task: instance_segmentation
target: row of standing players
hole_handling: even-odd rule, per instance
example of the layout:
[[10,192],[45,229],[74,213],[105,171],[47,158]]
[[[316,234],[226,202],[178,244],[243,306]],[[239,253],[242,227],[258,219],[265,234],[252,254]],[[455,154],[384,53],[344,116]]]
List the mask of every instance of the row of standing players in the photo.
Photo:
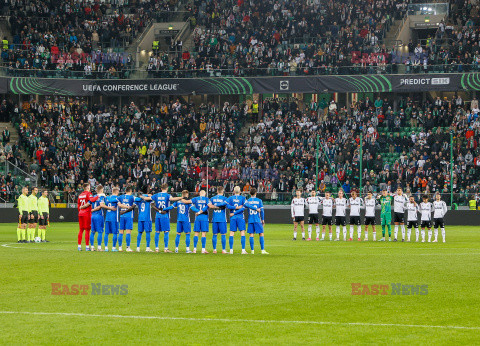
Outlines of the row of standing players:
[[[364,241],[368,241],[368,225],[372,226],[373,240],[376,241],[376,227],[375,210],[378,203],[381,207],[380,215],[382,231],[382,238],[378,241],[385,241],[386,228],[388,231],[388,240],[392,241],[391,232],[392,215],[391,206],[393,202],[393,212],[394,234],[393,241],[397,241],[398,232],[400,227],[402,235],[402,241],[410,242],[412,228],[415,229],[417,243],[420,233],[419,229],[418,214],[420,214],[421,241],[425,243],[425,229],[428,229],[428,242],[432,242],[432,212],[433,214],[434,235],[433,242],[437,242],[439,229],[441,230],[443,241],[445,243],[445,226],[444,217],[448,209],[446,203],[441,200],[441,195],[437,193],[432,204],[427,195],[422,196],[422,202],[418,205],[413,196],[407,197],[399,187],[394,195],[384,190],[375,198],[370,191],[364,199],[358,197],[356,191],[352,191],[350,199],[346,199],[342,190],[338,191],[338,198],[333,198],[330,192],[326,192],[324,197],[317,196],[313,190],[308,198],[302,198],[302,190],[297,190],[296,197],[291,200],[291,214],[294,225],[294,233],[293,240],[297,240],[297,229],[299,224],[302,231],[302,239],[310,241],[312,237],[312,225],[316,224],[316,241],[325,240],[326,225],[328,227],[330,240],[332,240],[332,226],[335,221],[336,228],[336,241],[340,241],[340,227],[343,227],[343,240],[353,241],[354,226],[357,225],[357,240],[362,241],[361,214],[361,209],[365,209],[364,230]],[[308,228],[308,239],[305,238],[304,220],[305,216],[304,211],[307,206],[309,211]],[[349,217],[350,231],[349,237],[347,238],[346,210],[350,209]],[[320,206],[323,210],[322,223],[322,236],[320,239],[320,225],[319,212]],[[405,234],[405,212],[407,216],[407,234]],[[333,209],[335,209],[335,217],[333,217]]]
[[[145,232],[146,244],[146,252],[153,252],[150,247],[153,225],[151,213],[152,208],[155,212],[155,251],[159,252],[160,235],[163,231],[164,252],[170,252],[169,247],[170,218],[169,210],[177,209],[177,223],[175,243],[175,252],[178,253],[182,233],[185,234],[186,253],[196,253],[199,240],[201,240],[201,253],[207,254],[206,245],[206,236],[209,231],[209,223],[208,210],[213,210],[212,225],[212,239],[213,253],[217,253],[218,233],[221,237],[222,253],[227,253],[226,247],[227,223],[226,212],[230,215],[229,253],[233,255],[234,234],[240,231],[242,254],[249,254],[246,250],[246,232],[249,236],[251,253],[254,254],[254,234],[258,235],[262,255],[269,253],[265,251],[264,234],[264,210],[262,200],[256,197],[256,189],[252,187],[248,201],[241,193],[240,187],[235,187],[233,196],[225,198],[223,187],[217,188],[217,195],[211,198],[206,197],[205,191],[200,191],[199,196],[189,199],[189,191],[183,191],[181,196],[174,197],[168,193],[168,184],[161,185],[161,192],[152,195],[139,193],[137,197],[133,196],[131,188],[127,188],[124,195],[119,195],[119,188],[112,189],[112,195],[106,197],[100,184],[96,188],[96,197],[91,194],[89,184],[84,184],[84,191],[78,196],[79,225],[78,242],[78,251],[82,250],[82,238],[85,233],[86,251],[108,251],[109,235],[112,234],[112,252],[123,251],[123,239],[125,235],[126,251],[131,253],[131,233],[133,229],[134,209],[138,208],[138,218],[137,251],[139,253],[143,234]],[[194,250],[190,251],[191,235],[190,211],[195,212],[193,246]],[[244,214],[244,210],[248,210],[248,228],[246,224]],[[95,249],[95,237],[98,241]]]

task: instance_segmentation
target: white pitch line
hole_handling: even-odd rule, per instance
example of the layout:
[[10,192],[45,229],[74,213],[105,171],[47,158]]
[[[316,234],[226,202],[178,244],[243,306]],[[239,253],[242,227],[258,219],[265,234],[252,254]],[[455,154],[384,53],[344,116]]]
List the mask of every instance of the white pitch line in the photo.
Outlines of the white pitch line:
[[321,325],[341,325],[345,326],[394,327],[417,328],[451,329],[470,330],[480,330],[480,327],[476,326],[472,327],[464,326],[456,326],[448,325],[444,326],[438,325],[425,325],[405,324],[383,323],[353,322],[316,321],[263,320],[243,319],[213,318],[198,318],[178,317],[156,316],[123,315],[99,314],[70,313],[56,312],[39,312],[17,311],[0,311],[0,314],[14,314],[37,315],[69,316],[78,317],[93,317],[119,319],[171,320],[191,321],[212,322],[228,322],[251,323],[280,324],[298,324]]
[[58,251],[69,251],[66,249],[58,249],[44,248],[38,247],[20,246],[22,247],[16,246],[10,246],[18,243],[7,243],[0,246],[7,248],[22,249],[35,250]]

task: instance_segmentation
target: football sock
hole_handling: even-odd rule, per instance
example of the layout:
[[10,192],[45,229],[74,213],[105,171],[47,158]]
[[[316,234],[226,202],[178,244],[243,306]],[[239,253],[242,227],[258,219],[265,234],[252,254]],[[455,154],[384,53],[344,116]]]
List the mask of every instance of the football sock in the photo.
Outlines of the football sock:
[[417,228],[415,229],[416,233],[416,241],[418,241],[419,237],[419,229]]
[[97,242],[98,246],[101,246],[102,242],[102,233],[98,232],[97,237]]
[[202,237],[201,239],[202,249],[205,249],[206,247],[207,238],[206,237]]
[[[374,242],[376,239],[376,231],[372,231],[373,238]],[[366,233],[366,237],[367,239],[368,232],[367,230]]]
[[294,230],[293,237],[294,238],[296,239],[297,237],[297,232],[295,231]]
[[318,226],[316,226],[316,237],[319,238],[320,236],[320,227]]
[[394,238],[397,239],[398,231],[398,227],[399,229],[398,225],[395,225],[394,228]]
[[137,236],[137,248],[140,247],[141,239],[142,241],[142,236],[143,232],[139,232]]
[[432,241],[431,240],[432,235],[432,231],[430,228],[428,231],[428,242]]
[[169,240],[169,232],[164,232],[164,246],[166,250],[168,248]]
[[129,248],[131,243],[131,233],[127,233],[125,236],[126,240],[126,247]]
[[186,242],[186,247],[189,248],[191,240],[191,236],[189,232],[187,235],[186,233],[186,237],[185,244]]
[[242,250],[245,250],[246,244],[246,236],[241,236],[241,242]]
[[198,244],[198,240],[199,240],[197,235],[194,235],[193,241],[193,245],[194,249],[196,249]]
[[443,241],[445,241],[446,231],[445,233],[445,228],[441,228],[442,235]]
[[308,238],[311,238],[312,232],[312,227],[310,224],[308,227]]
[[332,236],[332,232],[330,229],[329,234],[329,239],[332,240],[333,234]]
[[361,230],[362,232],[361,226],[357,226],[357,232],[358,238],[361,238]]
[[366,228],[364,232],[365,236],[365,240],[369,239],[368,238],[368,229]]
[[175,247],[178,248],[180,241],[180,239],[181,235],[179,234],[177,234],[175,240]]
[[160,233],[159,232],[155,232],[154,239],[155,244],[155,248],[158,248],[159,246]]
[[88,247],[90,243],[90,230],[85,230],[85,242]]
[[17,228],[17,240],[20,241],[21,239],[21,233],[22,233],[20,228]]
[[218,240],[217,235],[213,235],[212,240],[212,245],[214,250],[216,250],[217,246],[217,242]]
[[222,250],[225,250],[226,248],[226,235],[221,235],[221,238]]
[[405,237],[405,225],[403,224],[401,225],[402,239],[406,238]]
[[338,226],[336,226],[336,239],[339,239],[340,231],[340,227]]
[[385,237],[385,225],[380,226],[382,227],[382,237]]
[[93,247],[94,246],[95,240],[95,232],[93,231],[91,231],[90,236],[90,243]]
[[322,231],[322,238],[320,239],[324,239],[325,237],[325,231]]
[[249,239],[250,243],[250,247],[253,252],[254,248],[254,237],[250,237]]
[[77,236],[78,244],[79,245],[83,244],[82,243],[83,234],[83,230],[79,230],[78,237]]
[[343,226],[343,230],[344,240],[346,240],[347,234],[347,230],[346,226]]
[[437,241],[438,235],[438,229],[437,227],[434,231],[434,240]]
[[410,241],[411,233],[411,228],[407,229],[407,240]]
[[118,234],[113,234],[112,245],[113,249],[114,248],[117,246]]
[[421,232],[423,242],[425,239],[425,230],[423,230]]
[[108,237],[108,233],[105,233],[104,238],[104,247],[107,248],[108,246],[108,239],[109,241]]
[[389,225],[391,224],[387,225],[388,230],[388,234],[390,238],[391,236],[391,225]]
[[234,236],[229,236],[229,248],[232,249],[233,249],[234,241]]
[[26,240],[26,230],[25,229],[21,229],[22,236],[22,240]]
[[302,234],[302,239],[306,238],[305,237],[305,232],[303,229]]
[[123,238],[124,234],[122,233],[121,232],[118,236],[118,243],[119,247],[122,247],[123,243]]
[[350,227],[349,238],[353,238],[354,229],[353,225],[350,225]]
[[146,247],[148,248],[150,247],[151,239],[151,232],[145,232],[146,234]]
[[261,250],[264,250],[264,236],[260,236],[259,239]]

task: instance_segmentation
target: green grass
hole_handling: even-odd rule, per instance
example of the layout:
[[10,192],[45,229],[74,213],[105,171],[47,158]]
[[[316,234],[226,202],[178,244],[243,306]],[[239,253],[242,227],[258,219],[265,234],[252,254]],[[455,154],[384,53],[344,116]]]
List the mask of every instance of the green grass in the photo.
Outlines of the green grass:
[[[477,227],[447,227],[447,243],[307,242],[291,240],[291,225],[266,225],[266,246],[269,256],[258,254],[245,256],[239,255],[240,237],[235,240],[236,255],[224,255],[88,252],[76,250],[76,224],[53,224],[46,234],[51,243],[33,244],[16,244],[16,224],[0,224],[1,293],[0,298],[0,343],[82,344],[98,342],[119,343],[241,344],[252,343],[280,344],[331,343],[351,343],[480,344],[479,284],[480,262],[480,233]],[[52,295],[51,283],[89,285],[93,283],[128,285],[128,294],[111,296],[83,295]],[[428,285],[428,295],[352,295],[351,283]],[[54,314],[27,314],[18,312],[37,312]],[[147,316],[156,318],[134,318],[130,316]],[[209,235],[208,250],[212,246]],[[173,246],[174,235],[169,239]]]

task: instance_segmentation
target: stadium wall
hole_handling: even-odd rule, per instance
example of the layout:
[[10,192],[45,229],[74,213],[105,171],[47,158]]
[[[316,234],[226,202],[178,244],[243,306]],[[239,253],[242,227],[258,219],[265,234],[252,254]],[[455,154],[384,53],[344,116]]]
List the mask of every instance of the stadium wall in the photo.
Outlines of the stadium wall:
[[[478,226],[480,225],[480,211],[462,210],[452,210],[447,212],[445,219],[446,225],[455,225]],[[289,206],[282,207],[280,206],[266,206],[265,214],[266,222],[272,224],[284,224],[292,222]],[[78,212],[76,208],[51,208],[50,213],[50,222],[78,222]],[[18,213],[16,209],[10,208],[0,208],[0,223],[14,223],[18,221]],[[174,211],[171,215],[171,221],[176,222],[176,214]],[[378,209],[377,212],[377,224],[380,225],[380,214]]]

